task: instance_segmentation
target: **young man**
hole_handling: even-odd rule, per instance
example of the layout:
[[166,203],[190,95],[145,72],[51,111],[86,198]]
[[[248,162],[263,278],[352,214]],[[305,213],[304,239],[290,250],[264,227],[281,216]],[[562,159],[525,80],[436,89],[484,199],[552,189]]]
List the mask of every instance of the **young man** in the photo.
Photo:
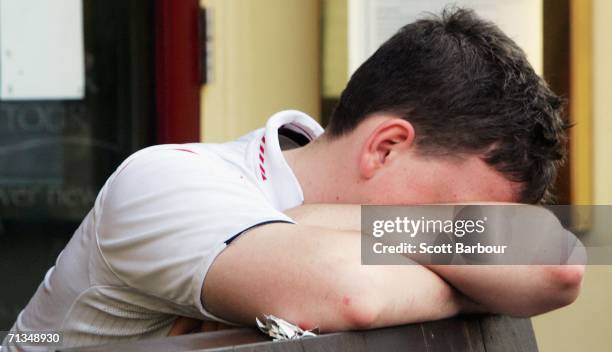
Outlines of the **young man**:
[[442,318],[469,311],[487,311],[526,317],[567,305],[576,298],[582,278],[583,266],[360,266],[359,206],[322,204],[410,204],[484,201],[537,203],[546,197],[565,152],[564,124],[560,117],[561,101],[533,71],[521,50],[495,26],[479,19],[470,11],[454,10],[438,18],[420,20],[401,29],[355,72],[343,93],[326,132],[307,115],[296,111],[279,112],[270,118],[266,127],[226,144],[158,145],[130,156],[107,181],[89,213],[12,328],[16,331],[62,330],[66,345],[84,345],[175,334],[177,317],[254,325],[255,317],[270,313],[308,328],[317,326],[326,331],[369,328]]

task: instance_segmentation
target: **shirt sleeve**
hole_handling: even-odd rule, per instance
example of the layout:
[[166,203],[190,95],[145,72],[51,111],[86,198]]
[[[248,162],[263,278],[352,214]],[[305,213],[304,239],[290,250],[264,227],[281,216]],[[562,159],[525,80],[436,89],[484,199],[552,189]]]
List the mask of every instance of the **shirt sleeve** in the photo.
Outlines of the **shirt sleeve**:
[[187,314],[194,317],[222,320],[209,313],[202,304],[201,291],[206,274],[215,258],[232,239],[246,230],[264,223],[275,222],[293,222],[289,217],[272,207],[260,190],[247,177],[212,153],[194,153],[173,149],[152,151],[134,158],[109,181],[97,224],[97,234],[100,251],[111,271],[127,286],[166,301],[172,306],[177,306],[181,311],[176,314]]

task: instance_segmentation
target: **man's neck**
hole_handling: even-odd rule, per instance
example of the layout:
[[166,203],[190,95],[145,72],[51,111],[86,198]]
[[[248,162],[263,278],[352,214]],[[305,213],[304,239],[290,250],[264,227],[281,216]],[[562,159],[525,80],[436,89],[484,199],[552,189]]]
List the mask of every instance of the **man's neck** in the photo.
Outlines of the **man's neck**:
[[340,174],[335,172],[338,160],[334,156],[332,150],[325,141],[314,141],[304,146],[299,148],[283,151],[283,154],[289,166],[295,175],[302,189],[304,197],[304,203],[334,203],[340,201],[341,196],[338,187]]

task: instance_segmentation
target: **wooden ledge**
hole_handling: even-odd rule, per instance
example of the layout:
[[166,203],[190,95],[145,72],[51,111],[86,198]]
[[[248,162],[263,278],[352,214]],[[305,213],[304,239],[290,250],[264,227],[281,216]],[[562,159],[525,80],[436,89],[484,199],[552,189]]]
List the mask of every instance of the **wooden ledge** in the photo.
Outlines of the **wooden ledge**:
[[184,352],[188,351],[243,352],[320,352],[327,351],[368,352],[373,351],[398,352],[402,351],[411,352],[462,351],[494,352],[538,351],[530,319],[519,319],[502,316],[465,316],[445,320],[364,331],[327,334],[317,337],[291,341],[273,342],[264,335],[253,329],[244,328],[128,342],[89,347],[60,349],[66,352],[83,351],[88,352],[109,351],[113,352],[117,351],[154,352],[169,351]]

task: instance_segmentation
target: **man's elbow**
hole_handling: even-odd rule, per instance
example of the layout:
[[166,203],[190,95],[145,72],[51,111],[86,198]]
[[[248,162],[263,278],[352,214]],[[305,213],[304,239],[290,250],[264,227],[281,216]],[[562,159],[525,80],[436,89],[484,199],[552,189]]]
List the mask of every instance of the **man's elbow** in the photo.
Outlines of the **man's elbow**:
[[581,287],[584,274],[584,265],[550,265],[546,266],[538,266],[532,276],[532,282],[536,283],[525,296],[514,304],[498,310],[491,309],[491,311],[522,318],[527,318],[548,312],[572,304],[578,296]]
[[540,288],[538,298],[533,301],[534,304],[527,304],[517,311],[510,314],[521,317],[529,317],[545,313],[572,304],[578,296],[581,287],[585,269],[584,265],[551,265],[541,267],[540,274],[538,279],[545,285]]
[[343,296],[340,310],[342,319],[346,330],[361,330],[370,329],[378,327],[378,323],[381,313],[381,307],[380,300],[378,300],[374,297],[362,293],[360,296],[351,296],[347,295]]
[[369,278],[368,274],[361,271],[346,270],[341,280],[338,281],[332,296],[336,297],[333,311],[337,312],[338,320],[335,322],[340,325],[332,330],[365,330],[380,327],[380,320],[383,313],[384,300],[381,296],[380,287],[377,288],[374,278]]
[[549,266],[545,267],[545,272],[548,278],[548,281],[555,292],[555,302],[558,308],[568,305],[574,302],[578,296],[583,281],[585,266],[583,265],[558,265],[556,266]]

